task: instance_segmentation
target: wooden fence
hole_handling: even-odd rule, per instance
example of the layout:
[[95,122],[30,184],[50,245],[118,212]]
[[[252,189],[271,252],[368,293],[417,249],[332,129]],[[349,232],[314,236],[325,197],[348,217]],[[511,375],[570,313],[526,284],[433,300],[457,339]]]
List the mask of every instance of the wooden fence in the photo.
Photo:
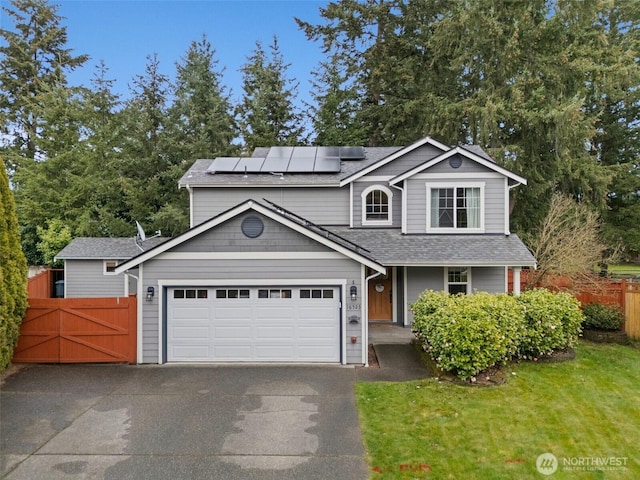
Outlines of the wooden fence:
[[[42,298],[52,298],[56,297],[55,284],[56,281],[63,280],[64,271],[61,269],[45,269],[45,270],[28,279],[28,293],[29,299]],[[62,298],[63,294],[58,296]]]
[[[593,282],[586,283],[579,285],[572,285],[568,279],[554,279],[549,288],[560,291],[569,291],[583,304],[588,304],[596,302],[618,306],[624,313],[625,317],[624,330],[630,338],[640,339],[640,282],[624,279],[615,279],[594,277]],[[522,270],[521,275],[521,292],[527,288],[527,270]],[[509,270],[508,286],[509,292],[513,291],[513,278],[511,270]]]
[[635,339],[640,339],[640,282],[631,283],[627,282],[625,286],[624,298],[625,298],[624,310],[625,314],[625,322],[624,329],[628,336]]
[[29,307],[23,320],[17,347],[14,352],[13,362],[38,363],[136,363],[137,338],[136,334],[137,322],[136,296],[115,298],[78,298],[70,299],[48,298],[29,298]]

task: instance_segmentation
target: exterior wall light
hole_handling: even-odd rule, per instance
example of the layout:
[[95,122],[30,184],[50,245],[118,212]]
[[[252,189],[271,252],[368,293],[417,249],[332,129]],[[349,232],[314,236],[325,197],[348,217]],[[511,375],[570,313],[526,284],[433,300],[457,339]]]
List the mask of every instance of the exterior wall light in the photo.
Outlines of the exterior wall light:
[[356,301],[357,299],[357,288],[355,284],[353,284],[350,288],[350,296],[352,301]]
[[154,296],[155,292],[155,290],[153,286],[149,286],[147,289],[146,301],[149,302],[151,302]]

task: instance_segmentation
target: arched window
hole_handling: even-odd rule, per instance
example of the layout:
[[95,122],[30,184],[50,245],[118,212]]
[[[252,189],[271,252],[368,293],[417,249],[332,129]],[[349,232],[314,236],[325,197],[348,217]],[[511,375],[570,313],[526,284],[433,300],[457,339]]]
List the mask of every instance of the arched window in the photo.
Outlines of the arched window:
[[392,222],[392,200],[393,194],[389,189],[383,186],[378,185],[371,186],[364,190],[362,194],[362,204],[363,212],[362,221],[363,225],[390,225]]

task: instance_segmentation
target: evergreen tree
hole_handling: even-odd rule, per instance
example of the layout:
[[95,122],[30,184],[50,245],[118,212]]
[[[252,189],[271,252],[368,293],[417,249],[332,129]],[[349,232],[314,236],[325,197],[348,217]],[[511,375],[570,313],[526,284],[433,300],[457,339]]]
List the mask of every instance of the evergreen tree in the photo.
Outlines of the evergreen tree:
[[256,48],[248,58],[246,64],[242,67],[243,77],[243,97],[236,111],[239,118],[240,131],[244,142],[244,149],[249,152],[260,146],[271,146],[298,145],[304,143],[303,133],[302,116],[293,105],[297,94],[297,84],[285,76],[289,65],[285,63],[276,36],[266,53],[260,42],[256,42]]
[[361,119],[361,108],[360,97],[356,85],[349,84],[342,71],[338,55],[332,55],[330,62],[322,62],[318,71],[312,72],[314,89],[311,94],[316,106],[308,105],[308,115],[311,120],[316,137],[313,143],[319,145],[364,145],[366,141],[366,129]]
[[19,227],[15,210],[15,205],[12,193],[9,188],[9,183],[5,165],[2,159],[0,169],[0,372],[4,371],[10,362],[18,339],[20,326],[27,307],[27,281],[28,273],[26,260],[21,248]]
[[48,106],[42,97],[53,89],[66,86],[66,73],[84,64],[87,59],[85,55],[73,56],[71,50],[66,48],[67,38],[66,28],[60,25],[61,17],[57,15],[57,6],[49,5],[46,0],[10,0],[10,7],[3,7],[4,15],[14,21],[13,29],[1,28],[0,35],[6,43],[0,46],[0,117],[2,125],[3,138],[10,172],[15,171],[22,163],[47,158],[47,152],[39,143],[43,111]]
[[204,35],[199,42],[192,42],[186,54],[176,66],[177,70],[173,103],[169,110],[172,132],[172,154],[176,156],[176,161],[186,164],[197,158],[212,158],[216,156],[227,156],[237,153],[238,147],[233,143],[238,134],[237,128],[229,95],[222,83],[223,70],[216,70],[218,62],[215,58],[215,51]]
[[179,191],[176,184],[176,173],[174,167],[184,160],[174,158],[170,155],[171,145],[170,130],[167,126],[168,120],[168,97],[171,91],[171,87],[168,77],[160,71],[157,55],[148,56],[144,75],[137,75],[132,84],[132,97],[126,104],[123,114],[126,135],[123,141],[123,156],[119,171],[122,176],[124,196],[124,204],[128,206],[128,211],[124,213],[134,233],[135,220],[154,230],[162,230],[163,234],[174,235],[180,233],[188,227],[188,214],[176,206],[184,192]]

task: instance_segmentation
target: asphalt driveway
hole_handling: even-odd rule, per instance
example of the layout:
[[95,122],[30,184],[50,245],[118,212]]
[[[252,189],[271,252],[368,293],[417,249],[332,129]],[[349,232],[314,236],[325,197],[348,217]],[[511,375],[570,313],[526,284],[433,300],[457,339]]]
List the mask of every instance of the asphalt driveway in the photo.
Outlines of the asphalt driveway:
[[353,393],[357,372],[354,368],[317,366],[154,366],[50,365],[26,366],[5,380],[0,393],[0,475],[7,479],[171,479],[365,479],[368,475]]

